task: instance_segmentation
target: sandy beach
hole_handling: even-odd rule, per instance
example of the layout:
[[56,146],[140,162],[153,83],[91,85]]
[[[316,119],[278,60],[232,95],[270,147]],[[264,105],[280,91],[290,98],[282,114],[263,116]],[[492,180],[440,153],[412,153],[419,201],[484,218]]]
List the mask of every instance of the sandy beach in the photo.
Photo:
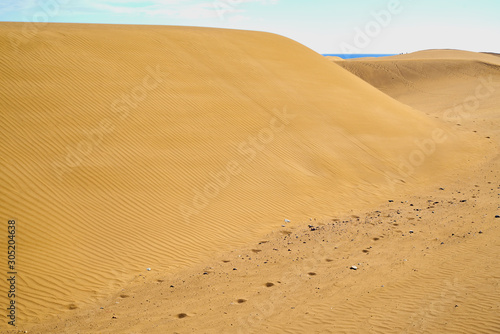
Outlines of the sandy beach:
[[[276,333],[500,333],[500,59],[499,55],[455,50],[430,50],[390,57],[347,60],[323,56],[290,39],[264,32],[194,27],[75,24],[50,24],[29,38],[22,34],[23,23],[0,22],[1,191],[0,218],[4,232],[12,219],[16,225],[16,329],[8,325],[7,311],[0,313],[1,333]],[[0,302],[4,311],[9,306],[9,282],[2,278]],[[0,239],[2,271],[7,274],[7,238]]]

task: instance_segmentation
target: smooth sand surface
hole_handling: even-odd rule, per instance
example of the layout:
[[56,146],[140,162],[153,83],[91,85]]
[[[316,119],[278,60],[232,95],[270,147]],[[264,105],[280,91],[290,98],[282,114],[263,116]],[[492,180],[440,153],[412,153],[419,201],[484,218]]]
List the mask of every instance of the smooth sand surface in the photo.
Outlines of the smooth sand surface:
[[[30,37],[23,36],[23,23],[0,23],[0,96],[3,139],[1,143],[1,221],[15,218],[18,223],[18,328],[33,333],[127,333],[380,332],[495,331],[499,331],[499,247],[498,213],[499,64],[481,59],[492,55],[469,54],[467,59],[396,59],[379,67],[358,61],[332,62],[295,42],[273,34],[204,28],[50,24]],[[479,90],[480,103],[460,125],[442,114],[477,92],[481,77],[490,80],[494,84]],[[414,69],[375,83],[367,80],[380,70],[390,73],[399,61],[413,62]],[[0,303],[7,303],[6,294],[0,295]],[[4,313],[0,326],[7,328]]]
[[334,61],[343,61],[344,59],[340,57],[336,56],[325,56],[326,59]]

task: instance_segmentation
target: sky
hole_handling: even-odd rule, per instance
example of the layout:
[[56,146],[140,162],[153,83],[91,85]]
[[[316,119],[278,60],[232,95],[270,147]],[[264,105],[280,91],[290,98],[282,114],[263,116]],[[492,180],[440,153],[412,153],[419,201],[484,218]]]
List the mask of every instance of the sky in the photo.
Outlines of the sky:
[[34,24],[40,29],[48,22],[133,24],[175,25],[212,27],[264,31],[283,35],[299,42],[321,54],[350,53],[374,53],[393,54],[411,52],[428,49],[457,49],[480,52],[485,51],[500,53],[500,0],[492,0],[334,0],[144,0],[0,0],[0,21],[18,21]]

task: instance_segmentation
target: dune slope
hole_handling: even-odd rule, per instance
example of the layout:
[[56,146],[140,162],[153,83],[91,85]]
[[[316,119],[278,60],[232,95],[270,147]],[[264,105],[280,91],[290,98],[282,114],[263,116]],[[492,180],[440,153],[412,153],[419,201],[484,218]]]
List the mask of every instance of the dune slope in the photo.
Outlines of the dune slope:
[[[18,318],[26,324],[66,310],[73,310],[115,290],[148,266],[154,271],[172,272],[223,249],[235,247],[282,224],[284,218],[296,221],[312,216],[325,216],[386,198],[402,184],[407,191],[480,161],[484,151],[472,144],[473,134],[459,135],[446,124],[400,103],[302,45],[274,34],[201,28],[50,24],[32,36],[23,36],[22,23],[0,23],[0,123],[2,127],[0,189],[1,194],[0,218],[5,229],[8,218],[17,220],[18,264]],[[0,296],[2,306],[7,302],[5,294]]]

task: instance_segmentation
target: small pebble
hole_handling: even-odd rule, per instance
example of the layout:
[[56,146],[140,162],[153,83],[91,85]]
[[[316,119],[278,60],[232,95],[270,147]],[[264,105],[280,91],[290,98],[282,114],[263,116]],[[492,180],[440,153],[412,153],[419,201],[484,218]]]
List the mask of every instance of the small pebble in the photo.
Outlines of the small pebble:
[[353,270],[357,270],[358,269],[357,266],[351,266],[350,269]]
[[291,222],[289,221],[291,220],[285,219],[283,220],[287,223]]
[[151,271],[151,268],[147,268],[147,271]]

